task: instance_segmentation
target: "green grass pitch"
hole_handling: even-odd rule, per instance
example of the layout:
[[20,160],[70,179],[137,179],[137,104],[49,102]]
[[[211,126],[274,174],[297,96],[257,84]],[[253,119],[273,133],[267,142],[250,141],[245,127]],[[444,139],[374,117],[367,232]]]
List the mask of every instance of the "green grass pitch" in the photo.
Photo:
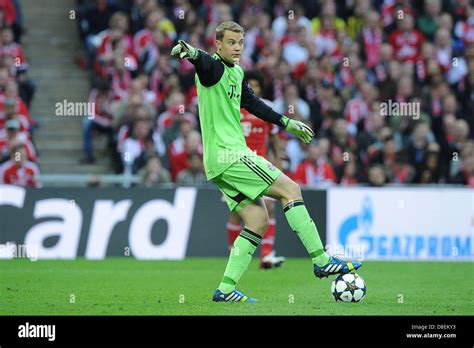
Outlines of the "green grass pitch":
[[102,261],[91,261],[80,259],[69,261],[30,261],[26,259],[0,260],[0,315],[7,315],[474,315],[472,300],[474,296],[474,262],[365,262],[358,273],[365,280],[367,287],[367,297],[360,303],[336,303],[330,292],[331,278],[320,280],[313,277],[311,261],[307,259],[291,258],[279,269],[269,270],[258,270],[258,259],[254,259],[238,288],[259,300],[257,304],[241,303],[215,303],[211,301],[212,294],[219,282],[228,260],[224,258],[188,258],[183,261],[140,261],[129,258],[108,258]]

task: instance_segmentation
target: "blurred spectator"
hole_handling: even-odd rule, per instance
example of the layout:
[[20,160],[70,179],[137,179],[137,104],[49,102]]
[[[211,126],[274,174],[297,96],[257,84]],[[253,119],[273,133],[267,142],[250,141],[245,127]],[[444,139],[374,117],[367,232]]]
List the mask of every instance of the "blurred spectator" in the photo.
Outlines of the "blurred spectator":
[[13,147],[10,151],[10,160],[4,163],[0,167],[0,175],[1,183],[6,184],[37,188],[42,187],[37,178],[39,174],[39,169],[36,163],[27,160],[27,155],[24,146],[21,144]]
[[337,177],[341,177],[344,164],[348,159],[349,153],[353,153],[356,149],[356,143],[354,137],[350,136],[347,131],[347,124],[345,120],[341,118],[334,121],[331,131],[329,156],[330,162],[331,162],[336,173]]
[[453,47],[453,41],[450,32],[446,29],[440,29],[436,32],[435,39],[435,47],[436,61],[441,68],[442,72],[446,74],[446,79],[449,84],[454,84],[460,81],[467,73],[467,66],[465,60],[461,57],[457,57],[457,53]]
[[287,170],[291,173],[295,171],[300,163],[306,158],[307,154],[308,145],[304,143],[300,140],[294,137],[290,138],[287,138],[286,141],[285,151],[288,162],[288,166]]
[[[164,135],[167,142],[168,143],[176,138],[178,130],[178,127],[182,121],[186,120],[194,129],[197,125],[197,121],[195,116],[191,113],[186,110],[185,101],[184,95],[180,92],[173,92],[169,97],[166,102],[167,108],[164,112],[159,115],[157,119],[157,123],[156,127],[158,131]],[[169,138],[173,138],[169,140]]]
[[[116,172],[121,172],[125,142],[140,150],[132,166],[129,162],[124,170],[137,171],[156,155],[174,180],[191,165],[189,157],[192,152],[201,153],[196,92],[194,68],[190,62],[170,59],[170,49],[177,39],[184,39],[194,46],[214,54],[215,27],[223,21],[236,20],[246,29],[246,40],[240,64],[246,70],[259,70],[265,76],[262,97],[274,102],[275,110],[308,124],[317,133],[318,145],[308,146],[284,131],[279,133],[282,169],[290,176],[298,175],[300,181],[338,183],[345,186],[367,181],[374,186],[389,184],[452,182],[456,176],[459,183],[470,164],[466,156],[474,135],[474,7],[470,1],[431,0],[419,1],[403,0],[303,1],[287,0],[267,1],[247,0],[235,3],[223,1],[180,1],[134,0],[130,1],[99,1],[85,8],[85,18],[97,17],[97,11],[108,14],[88,39],[96,77],[92,80],[95,91],[100,84],[99,76],[112,82],[112,92],[105,98],[115,143],[112,157]],[[27,105],[28,81],[23,71],[15,69],[14,60],[19,54],[5,54],[0,60],[0,129],[7,119],[4,100],[16,99],[15,113],[29,117],[17,94]],[[382,103],[419,106],[420,111],[409,115],[395,112],[381,116]],[[142,143],[135,138],[137,119],[150,123]],[[5,46],[10,46],[11,32],[4,33]],[[13,115],[13,105],[8,112]]]
[[462,161],[462,165],[461,169],[450,181],[451,183],[465,185],[469,187],[474,188],[474,150],[469,151],[471,152],[464,154],[461,159]]
[[96,43],[98,39],[97,35],[108,28],[108,24],[113,14],[120,9],[113,3],[106,0],[94,0],[93,3],[83,8],[79,8],[80,18],[80,30],[81,36],[85,41],[87,51],[88,63],[88,67],[92,68],[93,58],[98,44]]
[[[414,181],[415,171],[414,167],[410,164],[409,159],[405,151],[402,150],[397,153],[395,161],[395,165],[391,167],[390,175],[392,176],[394,183],[401,184],[413,183]],[[433,161],[426,167],[430,172],[430,177],[432,180],[436,180],[436,169],[432,168]],[[429,149],[429,152],[427,158],[432,154],[430,153],[438,152],[434,146],[433,150]],[[435,146],[435,144],[432,145]]]
[[319,139],[317,145],[310,145],[308,151],[308,157],[300,164],[298,166],[294,174],[293,179],[298,183],[305,186],[310,186],[325,185],[337,182],[335,173],[332,167],[325,158],[324,151],[323,139]]
[[18,120],[14,119],[11,119],[6,122],[5,129],[0,131],[0,163],[1,163],[9,159],[11,149],[19,145],[24,145],[26,156],[29,161],[36,161],[36,152],[35,148],[33,144],[26,133],[20,133],[20,124]]
[[135,52],[140,62],[144,62],[144,56],[149,45],[151,45],[153,41],[153,33],[157,28],[163,12],[157,11],[153,11],[147,15],[146,20],[146,27],[138,32],[134,35],[133,43]]
[[372,86],[367,82],[363,82],[360,87],[360,95],[348,101],[345,108],[344,112],[344,116],[348,124],[348,133],[354,136],[357,132],[357,127],[360,121],[364,123],[369,114],[372,101],[373,101],[374,94]]
[[420,183],[425,184],[434,183],[438,183],[440,179],[439,160],[439,147],[437,144],[433,144],[430,148],[427,153],[425,162],[421,170]]
[[471,2],[471,7],[466,7],[466,11],[465,15],[456,22],[454,32],[457,37],[462,40],[462,41],[465,46],[469,45],[474,44],[474,7]]
[[20,125],[19,132],[24,133],[29,137],[30,133],[31,122],[29,118],[25,115],[17,111],[17,101],[12,98],[5,98],[3,105],[3,112],[0,111],[0,113],[4,113],[4,115],[0,116],[0,127],[4,126],[4,122],[6,122],[13,119],[18,121]]
[[131,136],[125,140],[121,154],[124,168],[130,169],[131,173],[137,173],[147,162],[148,158],[155,154],[155,139],[153,139],[153,134],[150,122],[145,119],[137,119],[134,123],[131,132]]
[[417,124],[414,129],[413,134],[407,147],[407,153],[409,157],[410,163],[412,163],[416,171],[415,182],[419,183],[421,178],[421,173],[423,166],[426,161],[427,152],[429,151],[428,147],[430,143],[430,132],[429,125],[423,122]]
[[[381,56],[381,51],[383,39],[383,33],[380,27],[380,18],[379,14],[375,11],[371,11],[363,14],[366,16],[365,26],[356,32],[360,32],[360,35],[358,39],[361,49],[362,58],[366,63],[366,68],[370,69],[379,63]],[[391,59],[391,53],[389,57],[385,57],[384,61],[380,62],[383,64],[388,60],[386,59]],[[379,81],[381,78],[379,76]]]
[[202,160],[201,155],[197,153],[190,153],[189,158],[189,167],[181,171],[178,175],[176,181],[177,184],[199,186],[207,183],[206,176],[204,172]]
[[171,182],[171,178],[169,172],[162,165],[160,160],[158,156],[153,156],[148,159],[146,166],[139,171],[138,174],[141,178],[141,185],[148,188],[151,187],[158,186],[162,184],[166,184]]
[[369,166],[368,175],[368,182],[369,186],[374,187],[381,187],[385,185],[386,181],[386,176],[383,165],[374,165],[370,167]]
[[284,92],[284,98],[277,98],[274,102],[274,108],[277,112],[291,116],[293,118],[303,120],[309,120],[310,113],[310,109],[308,103],[299,97],[299,93],[296,84],[290,84],[285,87]]
[[438,27],[439,16],[441,11],[441,0],[424,0],[424,14],[419,17],[416,22],[416,26],[427,39],[432,40]]
[[109,22],[109,28],[103,32],[99,39],[99,43],[97,47],[94,66],[95,73],[102,78],[110,76],[114,73],[114,64],[117,64],[117,59],[121,59],[122,64],[118,64],[128,70],[136,70],[137,64],[133,48],[132,36],[128,34],[129,24],[128,16],[122,12],[115,12],[112,16]]
[[112,121],[113,126],[115,130],[118,130],[118,137],[120,142],[122,130],[122,126],[126,125],[128,130],[128,124],[134,122],[138,117],[146,118],[150,119],[151,122],[156,112],[151,104],[145,102],[143,94],[135,92],[131,93],[128,98],[118,101],[115,105],[114,117]]
[[170,166],[170,171],[173,181],[175,181],[179,173],[183,170],[189,167],[189,154],[192,152],[202,153],[202,149],[199,134],[192,130],[192,124],[185,120],[184,120],[179,123],[179,129],[177,138],[168,146],[168,155]]
[[397,60],[401,62],[410,62],[414,63],[419,57],[424,39],[423,34],[414,28],[414,20],[412,15],[405,13],[402,20],[398,20],[398,29],[391,33],[388,38],[388,41],[394,49],[394,55]]
[[93,151],[93,142],[92,140],[94,131],[98,131],[107,135],[109,147],[113,148],[113,131],[112,126],[113,114],[111,101],[112,103],[113,95],[109,81],[103,80],[98,88],[92,90],[89,96],[89,102],[94,106],[94,114],[83,119],[83,142],[85,157],[81,159],[81,163],[86,164],[91,164],[95,162],[95,159]]
[[331,23],[331,27],[337,30],[345,30],[346,26],[345,21],[341,18],[336,16],[336,5],[334,0],[329,0],[323,2],[321,9],[321,16],[314,17],[311,21],[311,25],[313,30],[313,34],[316,35],[320,32],[323,26],[323,22],[327,22]]
[[4,94],[0,94],[0,103],[4,102],[3,96],[5,100],[10,98],[14,100],[16,105],[15,110],[19,113],[23,115],[28,119],[30,126],[34,124],[34,120],[30,116],[28,107],[18,93],[18,83],[14,80],[10,80],[6,82]]
[[147,15],[151,13],[157,9],[157,4],[156,0],[132,0],[129,8],[128,12],[130,16],[131,28],[131,32],[135,34],[136,33],[145,27]]
[[356,161],[353,156],[355,156],[352,154],[349,156],[350,160],[346,161],[343,166],[341,179],[339,180],[339,184],[343,186],[354,186],[358,184],[357,171],[357,166]]
[[296,28],[294,27],[302,28],[306,28],[305,34],[310,35],[312,31],[311,24],[310,20],[306,17],[303,8],[297,4],[291,7],[291,17],[289,12],[284,14],[285,15],[277,16],[271,24],[271,28],[274,35],[275,40],[280,41],[288,32],[288,27]]
[[305,27],[299,27],[296,29],[295,40],[290,40],[283,45],[283,57],[290,65],[292,67],[296,66],[299,63],[307,61],[309,56],[309,52],[308,47],[309,47],[309,43],[307,39],[307,32]]
[[14,65],[17,70],[23,71],[27,69],[27,64],[23,49],[21,45],[14,41],[14,34],[12,28],[7,27],[2,29],[1,35],[0,54],[2,56],[8,56],[12,58],[14,62]]
[[[2,27],[12,27],[16,28],[17,35],[21,34],[22,26],[21,8],[19,3],[15,0],[2,0],[0,3],[0,10],[2,21]],[[18,36],[15,40],[18,41]]]
[[[371,11],[371,4],[370,0],[356,0],[354,6],[353,15],[347,19],[348,27],[347,31],[349,36],[354,39],[362,32],[364,25],[368,19],[367,15],[371,12],[375,13],[377,12]],[[379,22],[379,16],[377,15],[376,21]]]

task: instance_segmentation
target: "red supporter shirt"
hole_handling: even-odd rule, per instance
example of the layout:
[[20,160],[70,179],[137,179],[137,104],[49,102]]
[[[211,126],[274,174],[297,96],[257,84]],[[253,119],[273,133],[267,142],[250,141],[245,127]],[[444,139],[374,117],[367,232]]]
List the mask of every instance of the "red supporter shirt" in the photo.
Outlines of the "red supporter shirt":
[[147,28],[144,28],[136,33],[133,39],[133,44],[134,50],[138,57],[141,57],[144,52],[145,47],[149,44],[153,42],[153,32]]
[[[102,64],[101,61],[102,56],[113,51],[112,42],[111,44],[110,34],[105,34],[102,41],[97,50],[95,63],[94,67],[96,74],[102,77],[106,77],[114,71],[113,65],[113,61],[111,61],[106,64]],[[121,42],[123,46],[124,54],[126,65],[125,65],[128,70],[135,70],[138,64],[136,59],[135,54],[133,47],[133,40],[130,35],[126,35],[122,37]]]
[[13,42],[7,45],[1,44],[0,45],[0,56],[9,56],[16,60],[14,62],[16,68],[25,68],[27,63],[25,58],[24,51],[21,45],[17,43]]
[[[190,166],[188,158],[189,158],[190,150],[182,137],[178,137],[169,145],[168,150],[168,154],[170,169],[171,179],[175,182],[180,172],[186,169]],[[202,155],[203,152],[202,145],[199,145],[196,149],[191,149]]]
[[424,38],[422,33],[414,29],[410,32],[406,33],[401,30],[396,30],[390,34],[388,40],[390,44],[394,50],[394,57],[398,60],[402,62],[411,62],[415,63],[419,57]]
[[9,160],[3,164],[0,168],[1,178],[1,182],[5,184],[17,185],[21,186],[38,188],[41,186],[37,180],[37,176],[39,175],[39,169],[37,165],[33,162],[25,161],[22,167],[20,167],[13,161]]
[[7,26],[12,26],[16,19],[16,9],[13,0],[0,0],[0,9],[3,13],[4,20]]
[[[36,151],[32,143],[28,138],[28,133],[19,133],[14,141],[16,143],[21,143],[24,145],[26,153],[28,160],[32,161],[36,161]],[[12,146],[12,142],[7,139],[6,134],[6,130],[2,129],[0,132],[0,157],[8,157],[10,149]]]
[[315,165],[308,160],[304,160],[303,162],[299,164],[292,178],[298,183],[304,185],[314,185],[323,183],[328,181],[334,183],[336,182],[336,176],[333,169],[329,163],[322,161],[316,165]]

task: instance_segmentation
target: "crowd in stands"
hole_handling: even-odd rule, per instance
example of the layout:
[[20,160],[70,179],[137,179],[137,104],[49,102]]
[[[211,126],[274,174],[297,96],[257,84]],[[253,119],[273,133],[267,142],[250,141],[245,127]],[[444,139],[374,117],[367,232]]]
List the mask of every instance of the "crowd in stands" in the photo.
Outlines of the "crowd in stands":
[[[169,182],[196,185],[205,183],[193,65],[188,60],[178,61],[170,57],[170,50],[179,38],[211,54],[215,52],[215,27],[222,22],[232,20],[242,25],[246,31],[244,52],[239,64],[246,70],[258,70],[264,77],[263,98],[272,101],[276,111],[306,123],[316,131],[315,140],[308,146],[283,130],[278,133],[279,157],[276,161],[284,172],[299,183],[306,186],[366,184],[370,185],[454,183],[474,187],[474,3],[469,0],[356,0],[345,1],[325,0],[250,0],[230,1],[208,0],[138,0],[128,1],[97,0],[77,1],[80,35],[88,55],[84,67],[93,71],[89,101],[95,103],[95,118],[84,120],[84,163],[95,163],[92,137],[101,133],[108,136],[114,172],[140,174],[146,187]],[[0,87],[10,71],[4,67],[0,71]]]
[[35,86],[27,76],[28,64],[21,42],[21,38],[24,30],[20,4],[18,0],[0,0],[0,7],[0,184],[11,184],[32,187],[41,187],[38,181],[39,169],[36,163],[37,153],[33,140],[33,131],[36,124],[29,111],[35,90]]

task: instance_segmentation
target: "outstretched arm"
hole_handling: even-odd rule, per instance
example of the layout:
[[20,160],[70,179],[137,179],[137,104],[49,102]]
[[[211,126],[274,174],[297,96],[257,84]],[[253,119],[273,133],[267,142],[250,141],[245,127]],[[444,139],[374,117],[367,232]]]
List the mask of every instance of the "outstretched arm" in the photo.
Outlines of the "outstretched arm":
[[189,61],[195,66],[196,72],[202,85],[206,87],[210,87],[216,84],[221,78],[224,72],[224,67],[222,62],[212,58],[210,55],[203,51],[199,50],[198,57],[194,60]]
[[214,59],[207,53],[190,45],[184,41],[179,40],[177,45],[173,47],[171,55],[177,59],[187,59],[194,65],[200,81],[205,87],[211,87],[219,81],[224,72],[224,65],[219,61]]
[[279,114],[257,97],[255,95],[252,89],[248,85],[247,80],[244,78],[242,82],[242,87],[241,106],[254,115],[268,122],[270,122],[284,128],[286,126],[282,122],[283,115]]

